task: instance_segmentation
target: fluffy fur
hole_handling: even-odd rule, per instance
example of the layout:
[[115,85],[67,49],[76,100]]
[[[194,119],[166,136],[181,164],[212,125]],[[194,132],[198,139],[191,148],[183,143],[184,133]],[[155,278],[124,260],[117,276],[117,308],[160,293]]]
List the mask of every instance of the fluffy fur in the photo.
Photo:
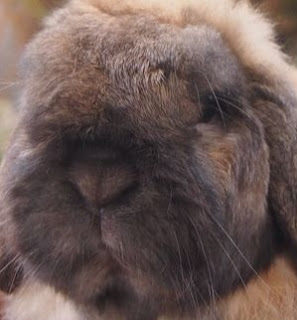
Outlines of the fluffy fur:
[[[72,6],[81,8],[87,11],[93,11],[94,7],[109,14],[118,15],[130,13],[135,14],[139,12],[149,12],[158,17],[161,21],[165,21],[182,26],[186,24],[191,19],[191,15],[195,11],[196,23],[199,18],[199,23],[205,23],[212,26],[221,33],[224,39],[226,39],[243,64],[257,74],[264,74],[274,80],[282,78],[293,82],[297,75],[285,56],[276,43],[273,25],[265,16],[250,5],[249,1],[228,0],[220,1],[215,0],[205,1],[188,0],[184,1],[180,0],[167,1],[147,0],[126,0],[119,2],[116,0],[109,1],[91,0],[87,1],[75,0]],[[49,24],[55,20],[48,20]]]
[[16,294],[8,298],[7,299],[7,306],[3,313],[3,319],[28,320],[34,319],[55,320],[79,320],[84,319],[83,317],[73,304],[60,294],[56,293],[54,289],[36,282],[32,283],[26,283],[22,289]]
[[[297,280],[296,273],[292,267],[284,258],[277,260],[271,267],[269,271],[261,274],[244,288],[233,294],[212,308],[204,317],[209,319],[214,310],[220,310],[221,317],[218,319],[231,320],[248,320],[252,319],[271,320],[278,320],[281,318],[288,320],[294,320],[296,317],[296,300]],[[21,290],[8,300],[4,318],[19,320],[43,319],[46,320],[81,320],[85,318],[77,308],[70,302],[52,289],[38,283],[31,284],[27,283]],[[174,317],[168,318],[161,318],[158,320],[179,320]],[[193,319],[198,320],[204,319],[200,313]]]
[[229,320],[296,318],[296,297],[297,285],[294,256],[297,245],[297,165],[295,155],[297,151],[296,72],[275,42],[273,26],[246,1],[223,0],[125,1],[73,0],[46,19],[44,28],[27,48],[22,61],[22,91],[20,120],[1,168],[0,190],[1,194],[2,244],[1,264],[6,272],[0,279],[2,289],[14,293],[8,298],[4,320],[41,320],[47,305],[47,320],[123,319],[138,320],[172,319]]

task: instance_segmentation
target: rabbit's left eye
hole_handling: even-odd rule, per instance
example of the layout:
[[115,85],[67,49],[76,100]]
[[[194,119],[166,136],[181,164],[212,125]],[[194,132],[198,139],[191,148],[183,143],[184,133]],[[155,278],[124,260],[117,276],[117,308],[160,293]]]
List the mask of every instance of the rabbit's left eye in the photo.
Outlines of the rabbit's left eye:
[[210,122],[213,118],[218,117],[218,118],[223,120],[226,116],[226,103],[224,100],[222,95],[218,93],[213,92],[209,93],[208,93],[203,97],[202,102],[202,116],[200,121],[203,122]]

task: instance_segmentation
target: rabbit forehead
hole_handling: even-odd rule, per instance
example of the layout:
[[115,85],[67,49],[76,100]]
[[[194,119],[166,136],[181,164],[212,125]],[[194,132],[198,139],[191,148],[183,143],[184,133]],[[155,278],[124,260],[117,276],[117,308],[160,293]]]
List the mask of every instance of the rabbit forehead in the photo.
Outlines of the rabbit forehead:
[[124,76],[139,78],[144,82],[151,80],[158,83],[165,79],[172,72],[179,77],[186,78],[194,74],[204,82],[206,78],[214,87],[229,88],[239,84],[243,77],[238,61],[224,42],[219,33],[212,28],[205,25],[196,26],[190,25],[183,28],[176,27],[161,23],[149,16],[130,16],[119,19],[108,19],[100,26],[99,31],[94,39],[93,47],[99,57],[100,64],[104,67],[105,71],[112,80],[120,79],[120,81],[126,80]]
[[[35,39],[28,47],[23,59],[23,76],[26,94],[34,105],[43,105],[50,104],[58,96],[76,97],[72,105],[86,105],[86,108],[79,108],[79,113],[85,112],[84,116],[88,118],[102,108],[90,110],[90,106],[94,105],[94,101],[99,104],[115,104],[130,105],[135,102],[135,96],[150,99],[155,95],[148,92],[159,90],[165,83],[166,91],[171,91],[171,96],[176,100],[188,95],[185,88],[186,83],[194,82],[200,92],[217,90],[222,91],[236,90],[238,94],[242,93],[244,78],[241,65],[216,30],[204,24],[183,26],[176,26],[161,22],[152,15],[144,14],[115,17],[101,13],[92,12],[81,15],[75,11],[69,14],[70,9],[64,8],[55,15],[46,29],[37,35]],[[178,86],[167,80],[169,75],[173,75],[178,82],[184,82]],[[165,93],[159,97],[163,102]],[[50,88],[51,94],[47,94]]]
[[[111,77],[122,76],[121,72],[128,70],[130,76],[137,71],[144,79],[147,71],[152,71],[152,68],[161,69],[165,71],[179,71],[183,73],[202,72],[213,75],[222,83],[238,83],[239,63],[219,33],[212,26],[208,26],[203,22],[181,26],[172,25],[160,20],[152,14],[125,15],[117,17],[110,16],[103,13],[90,13],[82,15],[74,12],[70,15],[67,9],[62,9],[49,20],[51,23],[45,34],[41,35],[30,47],[30,56],[40,56],[45,54],[49,58],[48,63],[59,63],[58,58],[62,54],[68,58],[68,65],[62,60],[62,64],[74,69],[71,61],[77,65],[78,60],[94,66],[103,67],[105,72]],[[50,49],[50,57],[44,48]],[[43,49],[41,54],[41,43]]]
[[[169,23],[179,25],[184,25],[190,23],[198,23],[205,22],[220,31],[244,65],[258,75],[266,75],[272,82],[276,75],[281,77],[286,81],[296,81],[296,76],[286,61],[286,57],[275,43],[275,35],[273,26],[259,11],[254,9],[248,1],[228,0],[221,1],[213,0],[176,0],[170,1],[146,0],[126,0],[122,1],[112,0],[72,0],[70,3],[81,10],[90,12],[98,10],[118,17],[127,14],[136,14],[146,12],[151,13],[160,19]],[[196,17],[193,22],[192,16]]]

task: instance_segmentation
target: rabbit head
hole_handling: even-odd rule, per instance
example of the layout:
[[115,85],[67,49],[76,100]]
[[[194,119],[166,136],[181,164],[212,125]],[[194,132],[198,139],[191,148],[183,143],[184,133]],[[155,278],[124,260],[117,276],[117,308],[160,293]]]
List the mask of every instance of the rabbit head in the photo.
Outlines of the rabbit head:
[[[220,297],[226,296],[269,267],[279,253],[294,253],[297,239],[296,212],[296,157],[297,139],[296,98],[294,84],[294,70],[275,44],[270,24],[244,1],[175,1],[169,5],[165,2],[84,0],[71,2],[47,19],[44,27],[28,46],[22,60],[21,73],[23,86],[20,107],[20,119],[1,169],[1,216],[3,223],[3,261],[11,260],[8,270],[21,269],[23,278],[49,285],[67,297],[93,319],[156,319],[162,315],[179,315],[185,319],[210,306]],[[3,281],[3,288],[16,283],[7,277]]]

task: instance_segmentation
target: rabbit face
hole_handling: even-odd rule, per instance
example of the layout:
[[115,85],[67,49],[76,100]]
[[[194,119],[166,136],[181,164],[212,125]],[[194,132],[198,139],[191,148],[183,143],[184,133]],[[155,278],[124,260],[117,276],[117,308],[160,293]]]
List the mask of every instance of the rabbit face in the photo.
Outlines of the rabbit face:
[[[174,25],[148,14],[109,15],[98,10],[83,13],[72,7],[59,11],[27,48],[22,64],[23,88],[21,118],[2,168],[2,215],[6,222],[5,247],[9,255],[18,255],[25,276],[51,285],[82,307],[106,318],[155,319],[160,315],[176,314],[191,315],[211,304],[218,297],[225,296],[246,283],[251,277],[269,266],[280,247],[278,220],[285,224],[284,215],[276,219],[271,212],[282,207],[282,201],[275,196],[280,185],[284,186],[281,191],[284,196],[291,180],[271,179],[282,161],[276,151],[291,149],[294,123],[288,134],[276,135],[268,120],[272,119],[287,131],[288,125],[278,115],[288,118],[293,95],[286,99],[276,98],[248,68],[221,33],[211,25],[206,25],[193,15],[185,16],[184,25]],[[268,101],[269,115],[262,107]],[[281,104],[280,110],[275,111],[275,103]],[[273,138],[278,139],[278,145],[273,145]],[[290,164],[291,173],[295,164]]]

